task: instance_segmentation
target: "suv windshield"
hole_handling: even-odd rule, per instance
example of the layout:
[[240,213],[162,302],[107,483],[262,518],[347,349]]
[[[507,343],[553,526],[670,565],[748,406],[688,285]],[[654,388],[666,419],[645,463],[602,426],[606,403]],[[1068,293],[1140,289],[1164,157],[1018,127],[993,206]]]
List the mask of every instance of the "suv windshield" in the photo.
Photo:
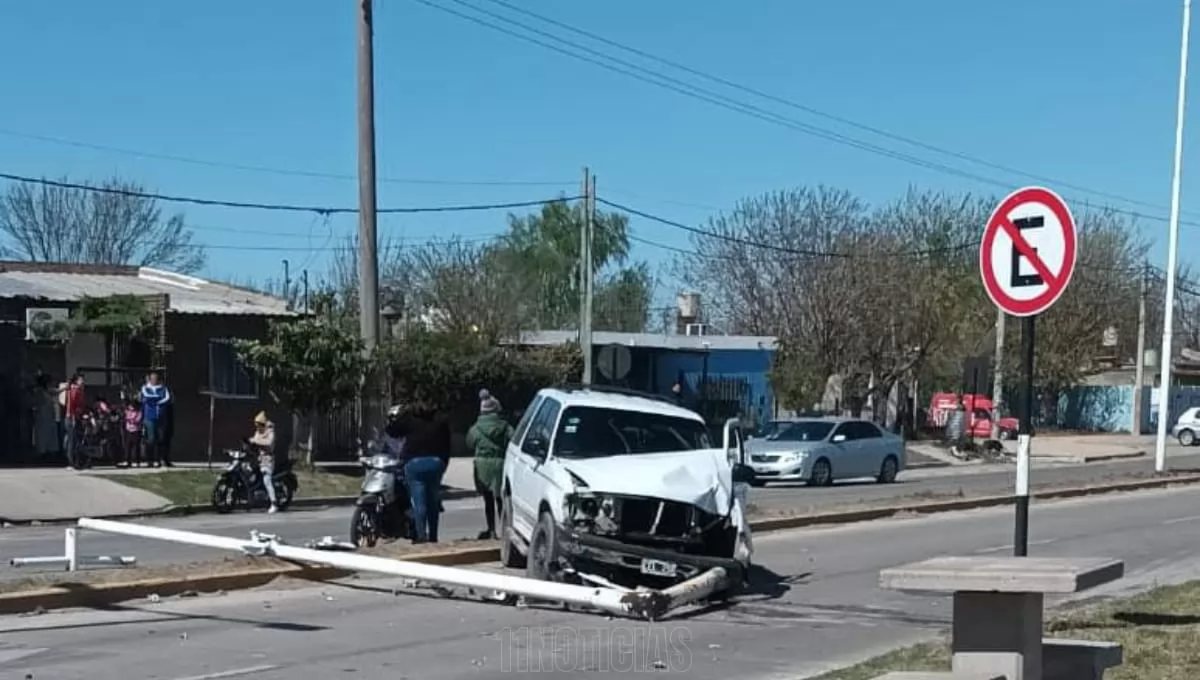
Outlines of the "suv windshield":
[[589,407],[568,407],[562,414],[554,441],[555,455],[567,458],[590,458],[622,455],[660,453],[712,448],[705,424],[695,420],[638,411]]
[[765,438],[770,441],[818,441],[823,440],[827,437],[835,424],[827,421],[775,421],[766,429]]

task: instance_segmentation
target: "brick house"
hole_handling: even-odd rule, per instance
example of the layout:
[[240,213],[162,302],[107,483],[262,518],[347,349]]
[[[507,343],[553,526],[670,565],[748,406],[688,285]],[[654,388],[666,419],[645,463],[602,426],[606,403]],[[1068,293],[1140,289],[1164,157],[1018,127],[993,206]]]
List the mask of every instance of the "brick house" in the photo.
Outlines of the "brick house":
[[[0,420],[0,465],[14,465],[33,461],[31,387],[39,370],[56,382],[80,369],[87,381],[89,399],[102,395],[111,400],[119,398],[122,385],[139,385],[151,367],[162,372],[175,400],[175,430],[172,446],[175,461],[207,460],[210,451],[219,462],[222,449],[233,446],[249,432],[251,418],[262,409],[276,422],[282,445],[290,440],[290,418],[261,388],[256,379],[236,359],[230,340],[264,338],[269,320],[295,316],[283,299],[228,285],[144,267],[15,262],[0,262]],[[142,297],[157,321],[151,339],[126,352],[126,365],[119,365],[112,339],[102,334],[76,332],[67,340],[39,337],[39,322],[61,320],[84,298],[123,296]]]

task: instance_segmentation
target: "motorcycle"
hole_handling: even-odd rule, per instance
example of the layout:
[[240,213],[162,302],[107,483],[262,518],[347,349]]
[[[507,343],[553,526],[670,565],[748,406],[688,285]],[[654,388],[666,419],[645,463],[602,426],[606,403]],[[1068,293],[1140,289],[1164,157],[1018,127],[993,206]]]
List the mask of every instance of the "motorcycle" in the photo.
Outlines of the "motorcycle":
[[[212,493],[212,505],[217,512],[224,514],[231,512],[240,504],[247,509],[256,506],[268,505],[269,501],[256,455],[248,441],[244,441],[241,450],[231,449],[225,450],[231,461],[218,479]],[[278,509],[283,510],[289,506],[298,487],[298,482],[288,456],[276,457],[272,478]]]
[[364,478],[359,496],[351,519],[350,542],[359,547],[374,547],[380,539],[407,539],[413,535],[410,499],[403,475],[403,468],[397,456],[371,451],[366,455],[360,455],[359,460],[364,468]]

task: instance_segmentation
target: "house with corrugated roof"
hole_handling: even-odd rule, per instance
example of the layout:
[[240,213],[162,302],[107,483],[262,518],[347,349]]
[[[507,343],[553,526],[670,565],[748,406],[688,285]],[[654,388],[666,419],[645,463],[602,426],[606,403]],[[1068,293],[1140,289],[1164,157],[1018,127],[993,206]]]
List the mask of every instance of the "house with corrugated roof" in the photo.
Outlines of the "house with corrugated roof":
[[[286,441],[290,420],[237,358],[232,340],[265,338],[269,320],[296,316],[283,299],[243,288],[146,267],[0,261],[0,466],[32,461],[33,414],[30,395],[38,373],[47,375],[54,384],[77,372],[84,374],[89,398],[119,399],[123,387],[139,386],[150,369],[162,373],[176,403],[171,454],[176,461],[203,460],[237,444],[248,433],[252,417],[261,410],[269,412]],[[78,330],[62,333],[84,299],[140,298],[153,319],[151,331],[128,343],[110,333]]]

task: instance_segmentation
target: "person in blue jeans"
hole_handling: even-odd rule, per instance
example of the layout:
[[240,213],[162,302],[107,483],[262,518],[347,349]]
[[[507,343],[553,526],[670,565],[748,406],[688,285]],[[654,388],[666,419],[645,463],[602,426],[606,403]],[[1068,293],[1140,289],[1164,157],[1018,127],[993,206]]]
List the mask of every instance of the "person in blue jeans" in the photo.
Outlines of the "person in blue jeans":
[[157,466],[170,463],[164,459],[162,447],[163,442],[162,417],[171,400],[171,394],[165,385],[161,384],[160,377],[157,372],[151,372],[147,377],[147,381],[143,386],[140,392],[143,415],[143,443],[145,450],[145,458],[148,465]]
[[404,416],[400,428],[405,440],[402,456],[405,476],[411,500],[414,528],[413,543],[437,542],[441,505],[441,485],[448,461],[451,442],[449,421],[447,417],[430,408],[418,408]]

